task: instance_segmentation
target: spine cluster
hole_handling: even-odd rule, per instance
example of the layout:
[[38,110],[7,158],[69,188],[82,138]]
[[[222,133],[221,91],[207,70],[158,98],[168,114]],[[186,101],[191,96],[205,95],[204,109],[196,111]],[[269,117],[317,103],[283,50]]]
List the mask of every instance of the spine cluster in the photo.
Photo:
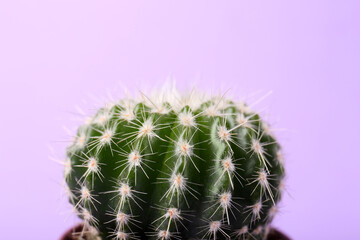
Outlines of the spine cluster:
[[263,239],[266,235],[269,224],[278,210],[277,204],[281,197],[284,173],[281,150],[268,125],[260,119],[258,114],[250,110],[247,105],[220,98],[192,99],[193,96],[179,99],[175,96],[171,100],[164,98],[153,100],[146,97],[143,101],[123,100],[106,106],[98,111],[95,116],[88,120],[79,128],[76,136],[67,150],[67,157],[64,162],[65,170],[66,192],[78,215],[83,219],[84,229],[80,236],[89,239],[113,239],[121,240],[136,239]]

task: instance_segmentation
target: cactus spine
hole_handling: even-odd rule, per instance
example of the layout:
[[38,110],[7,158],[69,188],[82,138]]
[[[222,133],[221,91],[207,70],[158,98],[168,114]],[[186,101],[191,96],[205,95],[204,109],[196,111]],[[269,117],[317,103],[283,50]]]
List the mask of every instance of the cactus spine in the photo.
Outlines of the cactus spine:
[[84,229],[80,237],[90,239],[98,234],[97,238],[122,240],[134,239],[263,239],[266,235],[268,226],[277,210],[277,203],[281,197],[281,189],[284,172],[280,147],[270,131],[268,125],[260,119],[259,115],[251,110],[247,105],[216,97],[205,98],[195,94],[181,96],[170,90],[165,90],[166,95],[162,94],[152,99],[146,97],[141,101],[125,99],[100,109],[93,118],[80,126],[73,142],[67,149],[67,157],[65,163],[65,178],[69,198],[79,216],[83,219]]

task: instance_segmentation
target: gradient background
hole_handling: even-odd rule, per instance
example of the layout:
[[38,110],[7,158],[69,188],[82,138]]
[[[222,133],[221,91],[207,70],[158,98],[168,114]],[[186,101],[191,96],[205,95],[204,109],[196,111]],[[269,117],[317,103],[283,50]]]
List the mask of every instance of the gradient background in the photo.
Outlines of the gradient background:
[[86,112],[91,112],[109,90],[121,97],[121,87],[136,89],[162,83],[167,76],[174,76],[182,89],[195,83],[199,86],[210,91],[230,89],[232,95],[248,97],[250,102],[273,90],[273,94],[256,106],[275,127],[287,130],[277,132],[287,157],[288,191],[282,202],[281,212],[276,218],[274,224],[295,239],[359,239],[360,190],[359,183],[360,160],[359,155],[360,111],[359,107],[360,73],[360,1],[303,0],[299,1],[278,0],[266,1],[121,1],[43,0],[9,1],[1,0],[0,5],[0,130],[0,238],[6,240],[37,239],[54,240],[78,220],[69,213],[70,208],[61,191],[62,167],[48,157],[62,158],[69,137],[63,126],[73,129],[80,123],[75,121],[76,105],[83,106]]

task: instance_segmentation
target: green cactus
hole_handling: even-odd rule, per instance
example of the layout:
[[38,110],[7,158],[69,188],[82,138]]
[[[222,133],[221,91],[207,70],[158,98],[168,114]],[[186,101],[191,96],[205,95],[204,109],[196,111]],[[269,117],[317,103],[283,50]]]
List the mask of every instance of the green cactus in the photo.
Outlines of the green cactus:
[[72,144],[67,149],[65,168],[66,189],[70,200],[79,216],[83,219],[84,229],[80,236],[85,239],[122,239],[265,239],[269,225],[277,209],[277,204],[281,197],[284,173],[280,147],[265,122],[245,104],[218,97],[207,98],[197,94],[181,96],[171,91],[167,96],[160,95],[152,99],[145,97],[139,101],[125,99],[100,109],[95,116],[80,127]]

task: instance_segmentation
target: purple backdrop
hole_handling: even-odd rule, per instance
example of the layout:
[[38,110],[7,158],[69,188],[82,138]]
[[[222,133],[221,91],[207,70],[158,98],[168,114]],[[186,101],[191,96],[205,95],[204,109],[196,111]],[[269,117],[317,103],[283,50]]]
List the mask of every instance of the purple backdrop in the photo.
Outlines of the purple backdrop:
[[360,125],[359,95],[360,67],[360,1],[303,0],[299,1],[180,1],[124,1],[15,0],[0,2],[0,107],[1,111],[0,168],[1,195],[0,200],[0,239],[57,239],[62,232],[77,221],[70,213],[70,208],[61,191],[62,167],[49,157],[62,158],[69,137],[63,127],[73,128],[79,123],[74,120],[77,105],[84,106],[88,113],[98,101],[91,96],[105,97],[108,90],[116,94],[123,86],[133,89],[159,84],[169,75],[174,76],[180,87],[190,86],[195,80],[201,88],[213,90],[231,88],[232,95],[261,97],[272,89],[273,94],[256,106],[279,129],[277,133],[284,147],[287,160],[288,192],[281,203],[282,210],[273,223],[295,239],[358,239],[360,208],[359,177],[360,161],[358,157]]

